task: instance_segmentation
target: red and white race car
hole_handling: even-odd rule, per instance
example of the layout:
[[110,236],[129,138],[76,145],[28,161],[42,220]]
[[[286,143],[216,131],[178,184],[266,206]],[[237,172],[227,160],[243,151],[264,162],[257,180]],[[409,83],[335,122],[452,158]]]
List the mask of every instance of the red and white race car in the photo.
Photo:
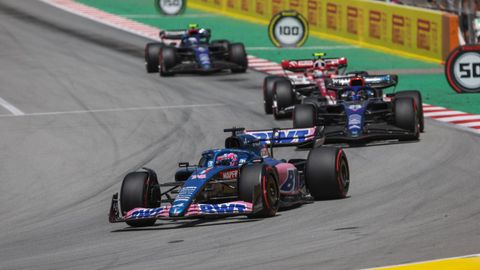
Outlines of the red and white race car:
[[364,72],[350,72],[345,74],[348,63],[346,57],[332,58],[326,58],[324,53],[315,53],[313,59],[306,59],[284,60],[281,63],[284,72],[283,76],[274,75],[268,76],[264,79],[263,89],[264,101],[264,107],[266,114],[273,114],[276,119],[292,116],[293,105],[298,104],[305,98],[323,99],[330,104],[335,102],[336,93],[332,90],[330,91],[326,88],[325,79],[332,78],[339,75],[364,75],[368,73]]

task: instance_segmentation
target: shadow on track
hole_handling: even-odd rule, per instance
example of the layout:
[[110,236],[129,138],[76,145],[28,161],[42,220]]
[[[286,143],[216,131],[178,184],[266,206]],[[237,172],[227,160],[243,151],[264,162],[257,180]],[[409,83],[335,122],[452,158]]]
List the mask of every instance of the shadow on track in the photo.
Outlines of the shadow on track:
[[[164,223],[156,223],[155,225],[148,227],[140,227],[136,228],[132,227],[128,227],[111,231],[111,233],[131,232],[138,231],[149,231],[170,230],[190,228],[197,227],[206,227],[222,225],[231,225],[243,223],[256,222],[262,219],[253,219],[233,218],[229,218],[229,220],[221,219],[206,218],[204,219],[200,219],[189,221],[160,221]],[[220,222],[215,222],[215,221],[223,220]],[[163,227],[167,225],[169,227]]]

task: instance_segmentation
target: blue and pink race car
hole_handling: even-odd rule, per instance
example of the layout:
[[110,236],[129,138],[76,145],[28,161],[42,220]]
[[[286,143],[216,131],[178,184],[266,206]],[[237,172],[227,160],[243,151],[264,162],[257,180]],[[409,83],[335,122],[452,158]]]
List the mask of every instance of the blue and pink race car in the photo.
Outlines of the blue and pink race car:
[[306,203],[316,200],[346,198],[350,182],[349,168],[347,158],[342,149],[331,147],[317,147],[310,150],[307,158],[286,160],[273,158],[273,148],[288,146],[320,145],[324,139],[316,127],[297,129],[247,130],[243,128],[225,129],[232,134],[225,141],[225,148],[203,151],[199,163],[193,166],[185,162],[179,163],[179,169],[176,173],[174,182],[159,184],[156,173],[152,170],[147,168],[127,174],[123,181],[120,192],[113,195],[109,216],[109,222],[124,222],[133,227],[151,226],[159,219],[176,219],[210,217],[223,217],[245,215],[251,218],[262,218],[275,216],[278,209]]

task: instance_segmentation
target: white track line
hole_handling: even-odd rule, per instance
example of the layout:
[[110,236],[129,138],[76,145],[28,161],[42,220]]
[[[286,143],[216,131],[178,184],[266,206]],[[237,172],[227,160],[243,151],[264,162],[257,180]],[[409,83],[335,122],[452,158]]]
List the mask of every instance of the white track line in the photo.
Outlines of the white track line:
[[15,116],[25,115],[25,113],[20,110],[16,107],[2,98],[0,96],[0,105],[10,112]]
[[86,110],[66,111],[48,112],[28,113],[26,114],[22,112],[21,114],[8,115],[6,114],[0,115],[0,117],[26,116],[46,116],[57,115],[80,114],[98,113],[119,112],[136,111],[159,110],[177,109],[194,108],[198,108],[227,106],[227,104],[217,103],[211,104],[202,104],[180,105],[153,106],[141,107],[114,108],[108,109],[98,109]]

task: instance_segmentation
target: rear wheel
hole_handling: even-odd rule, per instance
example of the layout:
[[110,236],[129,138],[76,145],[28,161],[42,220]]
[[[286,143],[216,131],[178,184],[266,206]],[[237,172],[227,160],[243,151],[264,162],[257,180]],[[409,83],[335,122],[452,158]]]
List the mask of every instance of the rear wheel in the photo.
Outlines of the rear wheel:
[[[155,208],[160,206],[159,195],[160,197],[160,189],[157,180],[156,175],[146,172],[132,172],[125,177],[122,184],[120,195],[120,202],[123,215],[124,215],[129,211],[135,208]],[[137,227],[150,226],[154,224],[156,220],[154,219],[146,219],[142,220],[136,220],[126,221],[127,224],[133,227]]]
[[239,181],[239,199],[243,201],[249,202],[256,206],[258,202],[261,202],[262,210],[248,216],[252,218],[263,218],[275,216],[279,206],[279,198],[280,194],[278,184],[275,175],[276,175],[273,168],[262,164],[250,164],[252,165],[247,165],[242,168]]
[[159,55],[160,51],[164,44],[160,43],[148,43],[145,48],[145,60],[147,73],[154,73],[159,71],[158,64],[159,66]]
[[286,108],[294,105],[294,93],[290,81],[284,80],[280,80],[275,82],[274,87],[274,93],[273,102],[275,106],[273,112],[275,119],[279,119],[291,116],[291,114],[285,113],[280,113]]
[[295,105],[293,113],[293,127],[296,128],[310,128],[316,126],[316,112],[314,106],[310,104],[297,104],[299,105]]
[[418,117],[416,112],[414,99],[410,97],[396,97],[394,100],[394,105],[395,125],[400,128],[407,130],[414,134],[410,137],[405,140],[415,140],[419,138],[419,132]]
[[237,68],[233,68],[230,70],[234,73],[243,73],[247,71],[248,65],[247,55],[245,51],[244,45],[241,43],[233,43],[235,44],[230,44],[229,49],[229,61],[234,63],[241,67]]
[[272,105],[273,107],[274,88],[275,82],[279,81],[280,80],[284,80],[288,81],[289,80],[284,77],[282,77],[274,75],[271,75],[264,78],[263,87],[264,107],[265,113],[268,114],[272,114],[273,110]]
[[416,107],[416,111],[418,119],[420,132],[424,132],[424,121],[423,108],[422,97],[420,91],[416,90],[410,90],[406,91],[401,91],[396,93],[394,97],[410,97],[414,99]]
[[335,199],[345,198],[348,193],[350,182],[348,161],[346,156],[342,149],[330,147],[321,147],[310,150],[307,160],[305,170],[305,179],[307,187],[310,193],[316,200]]
[[164,47],[160,50],[159,61],[160,76],[169,76],[173,75],[173,72],[168,71],[176,65],[176,49],[172,47]]

